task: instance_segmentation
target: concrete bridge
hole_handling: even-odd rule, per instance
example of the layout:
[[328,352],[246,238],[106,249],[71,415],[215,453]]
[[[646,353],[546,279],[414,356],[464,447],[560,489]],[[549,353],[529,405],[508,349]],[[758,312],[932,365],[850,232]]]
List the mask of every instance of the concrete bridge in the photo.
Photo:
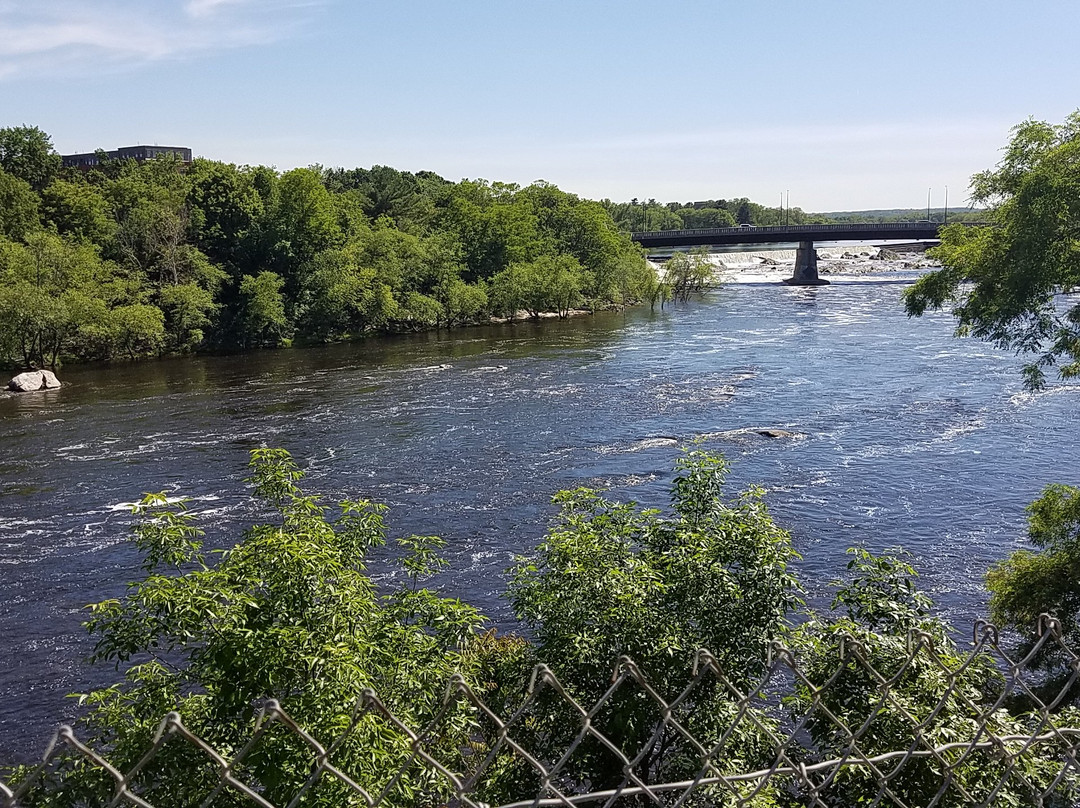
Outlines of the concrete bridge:
[[793,285],[823,285],[829,282],[818,277],[815,241],[936,240],[942,224],[933,222],[894,222],[896,223],[818,224],[755,227],[751,226],[667,231],[634,232],[630,235],[634,241],[647,248],[691,246],[709,246],[771,244],[798,244],[794,276],[784,282]]

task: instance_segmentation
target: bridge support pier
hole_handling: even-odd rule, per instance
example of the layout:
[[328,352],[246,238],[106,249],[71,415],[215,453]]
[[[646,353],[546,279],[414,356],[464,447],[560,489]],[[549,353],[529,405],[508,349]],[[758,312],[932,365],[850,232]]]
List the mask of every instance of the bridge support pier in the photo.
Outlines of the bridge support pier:
[[819,278],[817,266],[817,255],[813,241],[801,241],[797,250],[795,267],[793,277],[782,281],[786,284],[800,286],[819,285],[827,285],[830,281]]

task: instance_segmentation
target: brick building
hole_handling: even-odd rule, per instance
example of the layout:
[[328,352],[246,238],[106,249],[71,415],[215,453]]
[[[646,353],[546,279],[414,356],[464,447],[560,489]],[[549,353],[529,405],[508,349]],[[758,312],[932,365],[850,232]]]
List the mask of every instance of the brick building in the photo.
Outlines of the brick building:
[[[185,165],[192,161],[192,149],[185,147],[136,145],[138,146],[122,147],[112,151],[105,152],[105,156],[110,160],[133,159],[140,162],[168,154],[176,154]],[[101,162],[101,151],[83,154],[61,155],[62,163],[64,167],[92,168]]]

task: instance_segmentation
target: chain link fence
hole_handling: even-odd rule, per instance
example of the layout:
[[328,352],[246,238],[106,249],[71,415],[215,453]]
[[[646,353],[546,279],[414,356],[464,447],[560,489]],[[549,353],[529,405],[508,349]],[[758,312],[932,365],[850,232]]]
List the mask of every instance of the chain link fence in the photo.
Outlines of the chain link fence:
[[[633,659],[621,657],[601,698],[585,704],[547,665],[537,665],[527,691],[494,705],[459,675],[449,680],[439,713],[426,726],[410,726],[395,715],[373,690],[362,691],[344,731],[332,738],[316,738],[275,700],[259,705],[247,742],[226,752],[187,727],[178,712],[165,715],[137,764],[122,770],[111,764],[109,748],[92,748],[69,726],[60,727],[38,764],[0,782],[0,800],[5,808],[51,805],[254,805],[266,808],[307,805],[395,806],[412,805],[524,808],[528,806],[767,806],[1080,805],[1080,721],[1073,706],[1080,659],[1063,641],[1058,623],[1044,616],[1036,642],[1017,660],[1004,650],[993,625],[977,622],[971,648],[960,654],[943,651],[931,636],[916,630],[893,646],[872,648],[852,636],[839,636],[827,655],[812,660],[776,644],[751,687],[739,686],[708,651],[699,650],[681,693],[659,694]],[[398,739],[406,751],[400,763],[373,780],[336,763],[338,753],[363,727]],[[160,803],[153,783],[163,759],[179,753],[211,773],[209,778],[193,778],[191,793]],[[301,764],[290,794],[253,776],[251,763],[286,740]],[[66,795],[64,773],[92,772],[99,780],[98,798]],[[619,722],[629,704],[651,721],[629,733]],[[445,743],[447,723],[465,721],[467,742]],[[1050,654],[1058,661],[1056,677],[1031,663]],[[727,705],[703,721],[700,706]]]

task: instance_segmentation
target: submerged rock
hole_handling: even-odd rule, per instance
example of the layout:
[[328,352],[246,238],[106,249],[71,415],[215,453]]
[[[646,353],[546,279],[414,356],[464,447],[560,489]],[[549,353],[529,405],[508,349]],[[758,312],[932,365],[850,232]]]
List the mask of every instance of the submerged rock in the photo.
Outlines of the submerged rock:
[[787,430],[779,429],[762,429],[757,431],[758,434],[770,438],[785,438],[802,437],[796,433]]
[[6,389],[17,392],[32,392],[42,390],[60,388],[61,384],[53,372],[48,370],[36,370],[22,373],[11,379]]
[[781,438],[802,439],[807,437],[806,433],[798,432],[775,428],[744,427],[737,429],[699,434],[695,438],[706,441],[723,440],[745,443],[756,440],[758,436],[776,439]]

